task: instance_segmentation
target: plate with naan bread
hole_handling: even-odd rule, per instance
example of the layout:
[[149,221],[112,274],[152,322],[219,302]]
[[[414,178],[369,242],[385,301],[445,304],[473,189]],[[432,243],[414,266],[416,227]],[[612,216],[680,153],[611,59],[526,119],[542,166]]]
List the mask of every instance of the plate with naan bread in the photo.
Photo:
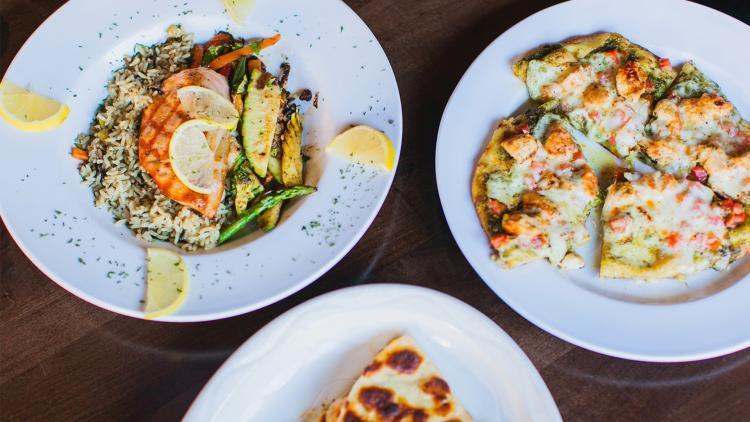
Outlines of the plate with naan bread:
[[229,358],[204,388],[185,416],[185,421],[222,420],[277,420],[311,422],[354,421],[455,422],[508,420],[519,421],[561,421],[560,414],[542,378],[517,344],[491,320],[466,304],[441,293],[420,287],[392,284],[382,284],[348,288],[324,295],[298,306],[279,317],[255,334]]
[[[750,285],[743,280],[750,271],[750,218],[750,122],[750,85],[741,70],[750,66],[750,58],[735,52],[750,41],[749,26],[709,8],[680,0],[655,3],[638,0],[614,14],[608,4],[590,0],[577,0],[548,8],[526,19],[499,36],[473,63],[458,85],[444,112],[437,143],[436,168],[440,197],[449,226],[461,250],[477,272],[500,297],[530,321],[561,338],[595,351],[631,359],[662,361],[695,360],[732,352],[750,345],[750,330],[741,326],[747,311],[743,298],[750,294]],[[657,26],[640,11],[649,10],[649,17],[681,16],[679,22],[660,18]],[[700,326],[702,336],[692,334]]]

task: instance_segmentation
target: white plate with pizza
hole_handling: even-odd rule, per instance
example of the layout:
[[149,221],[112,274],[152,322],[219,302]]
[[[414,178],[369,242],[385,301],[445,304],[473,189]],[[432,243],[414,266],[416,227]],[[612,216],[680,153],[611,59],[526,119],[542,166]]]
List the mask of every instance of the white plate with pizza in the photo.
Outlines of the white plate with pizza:
[[[277,318],[255,334],[228,359],[203,389],[185,416],[185,421],[226,420],[342,420],[343,413],[370,421],[376,414],[408,414],[413,418],[438,415],[444,419],[488,421],[492,420],[543,421],[561,420],[559,412],[542,378],[517,344],[492,321],[468,305],[441,293],[414,286],[386,284],[348,288],[324,295],[300,305]],[[327,412],[329,419],[318,419]]]
[[445,109],[438,137],[435,168],[445,217],[460,248],[480,277],[510,306],[539,327],[574,344],[612,356],[645,361],[683,361],[703,359],[737,351],[750,345],[750,330],[744,322],[750,315],[744,299],[750,293],[747,231],[750,225],[746,216],[750,190],[750,124],[741,116],[750,116],[750,88],[742,70],[750,66],[750,58],[735,52],[750,41],[750,28],[742,22],[707,7],[679,0],[659,2],[637,1],[614,13],[610,4],[590,0],[578,0],[553,6],[523,20],[493,41],[466,72]]

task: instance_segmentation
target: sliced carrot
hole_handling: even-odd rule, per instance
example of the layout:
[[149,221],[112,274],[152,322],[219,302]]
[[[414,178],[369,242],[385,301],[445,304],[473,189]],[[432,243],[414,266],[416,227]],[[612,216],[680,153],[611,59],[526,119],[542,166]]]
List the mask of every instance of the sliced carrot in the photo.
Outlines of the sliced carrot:
[[71,151],[71,156],[76,159],[85,161],[88,160],[88,155],[87,151],[84,150],[76,147],[73,147]]
[[281,39],[281,34],[277,34],[272,37],[264,39],[259,43],[259,50],[262,50],[266,48],[270,47],[274,45]]
[[200,66],[201,66],[203,58],[204,53],[204,49],[202,45],[196,45],[194,46],[193,55],[191,66],[191,68],[196,68]]
[[242,96],[236,93],[233,97],[233,104],[236,110],[240,113],[242,113],[243,109],[243,103]]
[[281,37],[279,33],[273,37],[262,40],[258,43],[251,44],[218,57],[209,63],[208,67],[215,70],[223,67],[245,56],[255,54],[259,51],[275,44],[279,41]]

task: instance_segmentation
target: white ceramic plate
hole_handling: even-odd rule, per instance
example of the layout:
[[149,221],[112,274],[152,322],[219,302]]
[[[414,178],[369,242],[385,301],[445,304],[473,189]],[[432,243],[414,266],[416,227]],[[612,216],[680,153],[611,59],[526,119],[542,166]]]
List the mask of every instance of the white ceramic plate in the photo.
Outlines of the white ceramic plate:
[[458,398],[477,421],[547,421],[562,420],[545,384],[522,350],[492,321],[468,305],[441,293],[422,287],[393,285],[370,285],[344,289],[321,296],[296,307],[276,319],[255,334],[231,356],[202,390],[185,417],[185,421],[240,421],[263,420],[295,421],[309,408],[326,403],[344,394],[379,350],[390,340],[400,335],[411,335],[434,362]]
[[130,316],[142,317],[141,305],[144,289],[145,242],[137,241],[127,228],[115,226],[109,211],[94,208],[92,190],[80,183],[76,162],[68,154],[77,134],[87,129],[97,107],[105,97],[107,80],[136,43],[150,44],[165,40],[167,26],[178,22],[201,43],[223,28],[245,38],[282,33],[281,42],[261,55],[271,69],[277,69],[283,59],[291,63],[290,91],[306,87],[320,92],[319,109],[309,108],[305,116],[305,143],[319,147],[308,164],[307,182],[318,185],[319,191],[288,208],[278,228],[266,235],[257,234],[209,252],[184,256],[191,273],[191,293],[182,310],[161,320],[192,321],[217,319],[244,313],[280,300],[314,281],[343,257],[362,236],[383,203],[394,174],[355,167],[345,161],[326,156],[322,149],[332,137],[352,124],[367,124],[382,130],[394,141],[397,157],[401,147],[402,119],[398,89],[390,64],[373,34],[354,12],[339,0],[289,0],[283,1],[259,0],[245,26],[234,24],[224,10],[221,1],[72,0],[58,10],[34,33],[8,68],[6,79],[69,104],[71,113],[65,124],[53,131],[41,134],[23,133],[0,120],[0,180],[0,213],[10,232],[27,256],[49,277],[78,296],[101,307]]
[[490,247],[477,219],[470,195],[470,182],[476,160],[494,128],[500,120],[515,113],[529,98],[525,86],[511,73],[510,64],[523,53],[540,45],[579,35],[603,31],[616,31],[678,65],[691,59],[721,86],[743,115],[750,116],[750,85],[747,78],[750,55],[737,53],[750,45],[750,28],[739,21],[704,6],[677,0],[660,1],[638,0],[618,8],[608,2],[581,0],[553,6],[522,21],[497,38],[474,62],[459,83],[444,112],[437,143],[436,170],[441,201],[449,226],[463,253],[480,276],[502,299],[527,319],[547,331],[574,344],[606,354],[632,359],[654,361],[696,360],[732,352],[750,345],[750,309],[747,305],[750,283],[742,279],[750,270],[747,260],[737,263],[726,273],[707,271],[683,282],[672,280],[648,283],[633,281],[599,279],[597,275],[599,242],[595,239],[580,251],[587,262],[587,269],[563,273],[542,262],[509,271],[501,269],[490,260]]

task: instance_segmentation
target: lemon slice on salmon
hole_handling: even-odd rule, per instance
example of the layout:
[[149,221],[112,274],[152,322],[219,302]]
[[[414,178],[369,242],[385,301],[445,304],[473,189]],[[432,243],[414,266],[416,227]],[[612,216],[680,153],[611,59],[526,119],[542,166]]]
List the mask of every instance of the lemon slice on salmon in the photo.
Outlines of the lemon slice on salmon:
[[395,163],[395,149],[392,142],[383,132],[368,126],[360,125],[351,128],[336,136],[326,148],[327,152],[346,157],[358,163],[370,165],[379,166],[389,171],[393,170]]
[[236,23],[243,24],[246,19],[249,15],[255,5],[255,0],[223,0],[224,5],[226,9]]
[[144,311],[144,318],[153,319],[173,313],[179,309],[187,297],[189,285],[187,268],[181,256],[169,250],[158,248],[147,248],[147,278],[146,295]]
[[61,125],[69,115],[69,107],[55,100],[36,94],[4,79],[0,84],[0,117],[10,124],[23,131],[38,132],[49,131]]
[[198,86],[187,86],[177,90],[177,95],[185,112],[192,118],[197,119],[201,119],[210,121],[226,129],[231,131],[235,129],[239,120],[239,113],[232,102],[216,92],[210,89]]
[[227,132],[220,126],[210,121],[199,119],[194,119],[181,124],[175,131],[171,139],[169,147],[169,157],[171,166],[178,179],[190,189],[198,193],[207,194],[212,192],[216,189],[219,178],[217,177],[218,165],[212,144],[217,144],[216,138],[226,137]]

